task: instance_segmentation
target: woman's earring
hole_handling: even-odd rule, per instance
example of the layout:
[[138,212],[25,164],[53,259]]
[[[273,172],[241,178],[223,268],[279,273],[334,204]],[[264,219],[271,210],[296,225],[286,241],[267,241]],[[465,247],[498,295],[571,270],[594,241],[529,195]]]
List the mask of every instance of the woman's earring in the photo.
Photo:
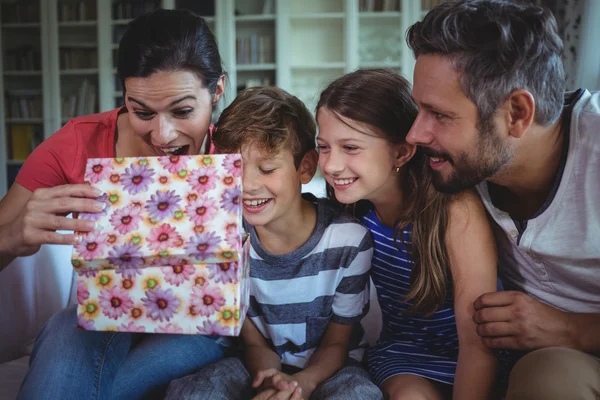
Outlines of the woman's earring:
[[399,173],[400,171],[400,167],[396,167],[396,172]]

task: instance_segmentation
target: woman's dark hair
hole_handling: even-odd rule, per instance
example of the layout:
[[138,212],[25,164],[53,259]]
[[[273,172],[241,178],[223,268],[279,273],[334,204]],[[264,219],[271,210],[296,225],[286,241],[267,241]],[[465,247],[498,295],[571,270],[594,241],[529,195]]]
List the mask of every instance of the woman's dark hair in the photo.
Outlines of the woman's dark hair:
[[171,71],[186,70],[195,73],[211,94],[215,93],[218,80],[223,74],[222,62],[215,37],[208,27],[204,19],[186,10],[176,10],[158,9],[135,19],[128,24],[127,29],[119,44],[117,59],[117,72],[123,87],[125,79],[132,77],[147,77],[158,71]]

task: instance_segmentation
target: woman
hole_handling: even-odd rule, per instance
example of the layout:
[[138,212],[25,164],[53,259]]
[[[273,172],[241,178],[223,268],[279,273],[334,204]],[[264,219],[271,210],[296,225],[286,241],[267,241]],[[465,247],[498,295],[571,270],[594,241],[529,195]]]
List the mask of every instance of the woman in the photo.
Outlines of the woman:
[[[57,230],[89,231],[94,227],[89,221],[65,218],[68,213],[100,211],[103,207],[95,198],[99,195],[83,181],[87,158],[200,154],[210,149],[210,114],[224,92],[224,74],[215,39],[203,19],[185,11],[171,10],[157,10],[131,22],[119,45],[117,70],[124,88],[125,107],[99,114],[75,118],[38,147],[27,159],[13,185],[0,204],[0,269],[16,257],[34,254],[42,244],[73,244],[76,240],[72,234],[58,234]],[[19,398],[27,399],[52,398],[148,398],[152,395],[160,395],[172,379],[186,375],[223,356],[224,349],[216,338],[202,336],[154,335],[108,332],[85,332],[78,330],[75,306],[54,315],[39,333]]]

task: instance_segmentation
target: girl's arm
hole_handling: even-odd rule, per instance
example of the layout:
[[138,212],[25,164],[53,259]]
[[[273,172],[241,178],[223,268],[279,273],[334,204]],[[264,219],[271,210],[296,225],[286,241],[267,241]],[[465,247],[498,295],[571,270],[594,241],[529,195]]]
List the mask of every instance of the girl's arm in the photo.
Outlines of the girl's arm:
[[473,320],[474,310],[473,302],[482,294],[496,291],[497,279],[497,256],[494,239],[485,210],[478,196],[470,191],[457,195],[451,203],[449,211],[449,222],[446,237],[446,241],[454,287],[454,304],[459,343],[459,355],[453,391],[453,399],[486,399],[491,397],[496,374],[496,357],[488,347],[484,345],[476,331],[476,325]]

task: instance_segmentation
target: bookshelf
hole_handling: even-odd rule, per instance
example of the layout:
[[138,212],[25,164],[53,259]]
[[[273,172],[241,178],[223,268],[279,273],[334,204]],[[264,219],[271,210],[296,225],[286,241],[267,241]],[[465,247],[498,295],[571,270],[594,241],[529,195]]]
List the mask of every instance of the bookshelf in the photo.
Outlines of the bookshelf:
[[[411,81],[414,62],[412,54],[405,44],[404,33],[408,26],[423,17],[425,12],[437,4],[439,0],[130,0],[21,0],[0,3],[0,146],[0,198],[5,193],[28,152],[62,126],[71,115],[106,111],[123,104],[122,89],[116,74],[115,58],[119,40],[131,20],[141,14],[159,7],[188,9],[204,17],[217,40],[227,76],[226,94],[213,115],[213,120],[233,100],[240,89],[257,85],[276,85],[298,96],[313,111],[319,94],[333,79],[359,68],[387,68],[400,72]],[[13,134],[20,147],[13,149]]]

